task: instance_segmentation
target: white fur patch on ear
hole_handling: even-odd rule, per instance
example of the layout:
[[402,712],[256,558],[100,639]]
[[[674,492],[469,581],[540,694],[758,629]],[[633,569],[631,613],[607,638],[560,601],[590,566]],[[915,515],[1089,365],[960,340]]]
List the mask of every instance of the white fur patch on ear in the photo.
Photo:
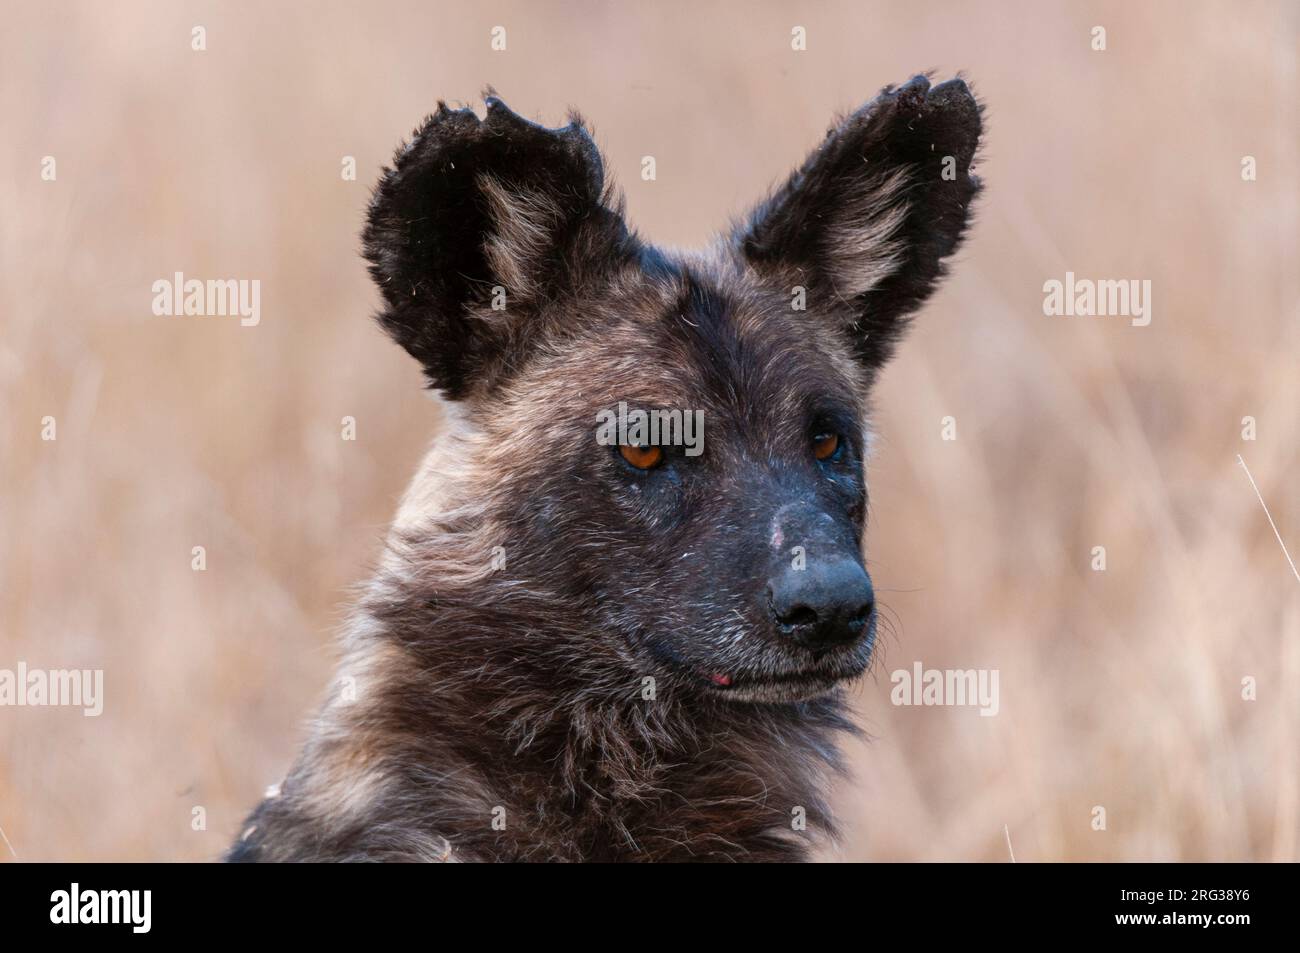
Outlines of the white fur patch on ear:
[[847,301],[872,289],[901,266],[905,247],[900,231],[908,215],[908,203],[905,194],[910,184],[909,169],[900,168],[886,176],[865,176],[849,200],[838,205],[826,227],[823,249],[825,271],[838,298]]
[[506,289],[507,295],[530,298],[535,290],[535,274],[544,257],[551,252],[556,229],[564,218],[563,210],[551,199],[539,192],[507,189],[496,177],[485,173],[478,177],[478,185],[491,209],[492,229],[484,243],[484,251],[493,275]]

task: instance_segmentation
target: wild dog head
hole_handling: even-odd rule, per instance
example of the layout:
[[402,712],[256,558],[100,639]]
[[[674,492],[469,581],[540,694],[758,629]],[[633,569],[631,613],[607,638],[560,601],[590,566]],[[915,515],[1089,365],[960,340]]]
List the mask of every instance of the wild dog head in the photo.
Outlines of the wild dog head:
[[[422,365],[429,384],[455,405],[470,437],[459,443],[458,480],[470,485],[508,558],[509,589],[543,592],[589,622],[593,653],[607,653],[632,675],[654,674],[684,691],[743,701],[791,701],[819,695],[868,666],[875,634],[875,602],[863,555],[868,391],[915,310],[929,296],[965,231],[978,182],[970,172],[981,128],[980,107],[959,79],[935,87],[919,76],[842,119],[791,177],[710,249],[695,254],[659,250],[629,231],[620,202],[606,185],[601,156],[578,118],[556,130],[525,121],[490,95],[485,118],[441,105],[400,152],[376,189],[364,238],[366,255],[384,298],[381,325]],[[667,441],[635,426],[653,410],[669,425]],[[605,426],[621,407],[629,423],[612,442]],[[671,424],[702,422],[702,435]]]

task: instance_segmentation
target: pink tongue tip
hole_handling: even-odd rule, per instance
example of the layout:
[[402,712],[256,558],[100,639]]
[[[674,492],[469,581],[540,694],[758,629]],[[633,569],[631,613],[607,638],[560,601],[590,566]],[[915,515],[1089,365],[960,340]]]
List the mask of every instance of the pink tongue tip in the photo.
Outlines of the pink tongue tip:
[[720,673],[715,673],[710,676],[713,683],[719,686],[729,686],[731,683],[731,679],[728,675]]

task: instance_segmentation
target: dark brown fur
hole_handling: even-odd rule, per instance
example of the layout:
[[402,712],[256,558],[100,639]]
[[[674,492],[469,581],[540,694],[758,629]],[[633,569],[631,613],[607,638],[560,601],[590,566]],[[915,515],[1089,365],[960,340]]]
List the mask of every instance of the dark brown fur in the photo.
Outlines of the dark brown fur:
[[[579,122],[557,131],[527,123],[490,97],[487,119],[441,106],[402,151],[376,191],[364,245],[386,303],[380,319],[450,402],[450,419],[407,497],[379,571],[348,628],[338,682],[290,776],[254,811],[229,856],[241,860],[795,860],[834,831],[825,789],[839,765],[834,736],[849,729],[841,687],[869,665],[875,625],[834,651],[805,650],[772,620],[764,583],[794,544],[861,560],[869,387],[913,311],[928,295],[966,227],[981,112],[962,82],[932,86],[920,76],[846,118],[785,186],[707,254],[662,253],[633,235],[604,179],[600,157]],[[676,455],[654,474],[631,470],[593,440],[595,412],[621,401],[645,407],[703,409],[708,451],[696,460]],[[840,433],[845,447],[825,463],[807,456],[810,432]],[[792,286],[806,288],[807,311],[791,310]],[[491,309],[492,289],[506,289],[508,307]],[[948,155],[957,177],[941,175]]]

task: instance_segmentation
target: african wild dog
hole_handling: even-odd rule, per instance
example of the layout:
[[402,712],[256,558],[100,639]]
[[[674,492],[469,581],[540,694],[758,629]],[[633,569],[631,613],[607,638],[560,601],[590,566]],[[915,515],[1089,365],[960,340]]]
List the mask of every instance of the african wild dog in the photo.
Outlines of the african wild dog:
[[[485,118],[440,104],[380,180],[370,208],[363,249],[386,303],[379,319],[447,400],[449,418],[403,503],[379,570],[348,629],[337,687],[278,794],[261,802],[228,856],[234,860],[803,860],[817,835],[833,832],[824,790],[839,766],[834,735],[849,729],[841,686],[867,669],[875,635],[875,603],[860,549],[867,498],[864,470],[867,394],[913,311],[929,296],[963,234],[979,181],[969,173],[981,130],[980,107],[960,79],[934,86],[919,76],[840,121],[797,173],[706,253],[659,251],[629,230],[596,148],[578,118],[559,130],[528,123],[490,95]],[[690,457],[674,446],[601,446],[595,437],[597,413],[618,405],[704,410],[704,453]]]

